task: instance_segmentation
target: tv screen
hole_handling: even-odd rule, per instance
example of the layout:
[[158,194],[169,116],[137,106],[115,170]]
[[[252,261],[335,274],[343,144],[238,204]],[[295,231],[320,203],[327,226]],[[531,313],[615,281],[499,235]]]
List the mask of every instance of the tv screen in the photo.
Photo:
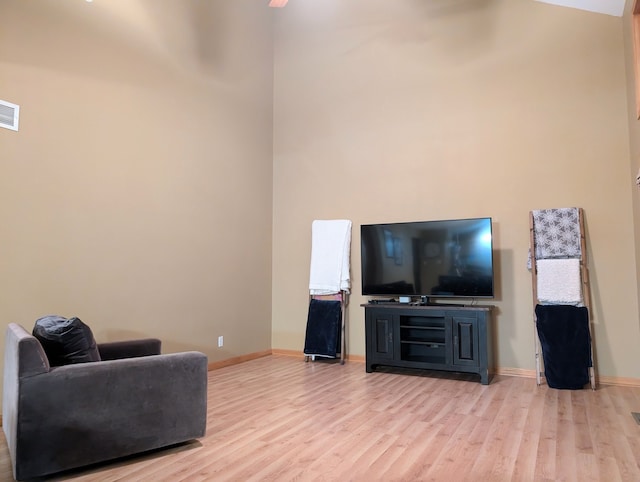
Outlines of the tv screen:
[[488,298],[493,297],[493,259],[491,218],[474,218],[447,220],[361,225],[362,294],[373,296],[406,296]]

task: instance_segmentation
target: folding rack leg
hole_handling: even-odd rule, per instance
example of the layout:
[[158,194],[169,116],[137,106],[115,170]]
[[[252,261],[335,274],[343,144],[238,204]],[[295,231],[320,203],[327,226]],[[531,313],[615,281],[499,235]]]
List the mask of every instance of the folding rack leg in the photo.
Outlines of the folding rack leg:
[[[309,360],[314,361],[315,361],[315,356],[310,356],[305,354],[304,356],[304,360],[305,362],[309,362]],[[309,294],[308,305],[309,306],[313,297],[311,294]]]
[[537,320],[534,319],[534,328],[535,350],[535,360],[536,378],[536,382],[539,387],[541,384],[541,372],[542,374],[541,363],[540,342],[538,337],[537,328]]
[[348,294],[346,291],[342,291],[341,294],[341,340],[340,361],[341,365],[345,363],[346,341],[345,337],[346,333],[345,325],[347,312],[348,298]]
[[581,278],[584,303],[588,311],[588,324],[590,343],[591,366],[589,368],[589,373],[590,383],[592,390],[596,390],[596,384],[594,363],[593,350],[593,340],[591,328],[591,299],[589,285],[589,276],[586,261],[587,257],[586,246],[586,240],[584,226],[584,218],[583,209],[579,207],[579,219],[580,233],[581,255],[580,263],[581,271]]
[[534,219],[532,210],[529,214],[530,242],[530,257],[532,280],[533,311],[535,354],[536,383],[539,387],[541,384],[541,375],[542,371],[541,366],[541,351],[540,342],[537,330],[537,319],[535,313],[535,309],[537,302],[537,268],[535,252],[534,220]]

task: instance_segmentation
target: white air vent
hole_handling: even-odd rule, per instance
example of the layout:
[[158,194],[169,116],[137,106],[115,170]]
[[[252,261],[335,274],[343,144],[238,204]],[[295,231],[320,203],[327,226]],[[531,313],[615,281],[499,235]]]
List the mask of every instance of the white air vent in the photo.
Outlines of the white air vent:
[[0,127],[18,131],[19,119],[19,105],[14,104],[4,101],[0,100]]

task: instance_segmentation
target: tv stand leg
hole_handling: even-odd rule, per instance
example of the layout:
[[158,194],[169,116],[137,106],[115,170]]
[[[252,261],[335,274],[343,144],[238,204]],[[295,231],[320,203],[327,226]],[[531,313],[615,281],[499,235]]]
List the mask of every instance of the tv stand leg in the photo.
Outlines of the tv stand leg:
[[481,384],[486,385],[490,384],[489,383],[489,376],[488,369],[483,369],[480,371],[481,383]]

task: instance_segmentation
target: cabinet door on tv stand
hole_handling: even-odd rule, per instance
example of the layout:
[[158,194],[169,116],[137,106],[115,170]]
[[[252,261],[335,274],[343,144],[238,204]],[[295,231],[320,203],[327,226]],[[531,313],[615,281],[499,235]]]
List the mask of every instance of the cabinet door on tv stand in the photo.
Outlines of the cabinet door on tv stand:
[[382,364],[393,361],[395,352],[394,345],[395,335],[394,331],[397,324],[394,321],[394,315],[390,313],[381,312],[377,310],[371,310],[367,315],[366,320],[368,335],[366,338],[367,344],[367,350],[366,371],[371,372],[374,365],[380,363]]
[[454,315],[452,318],[454,357],[453,365],[479,367],[479,343],[477,318],[474,316],[466,316]]

